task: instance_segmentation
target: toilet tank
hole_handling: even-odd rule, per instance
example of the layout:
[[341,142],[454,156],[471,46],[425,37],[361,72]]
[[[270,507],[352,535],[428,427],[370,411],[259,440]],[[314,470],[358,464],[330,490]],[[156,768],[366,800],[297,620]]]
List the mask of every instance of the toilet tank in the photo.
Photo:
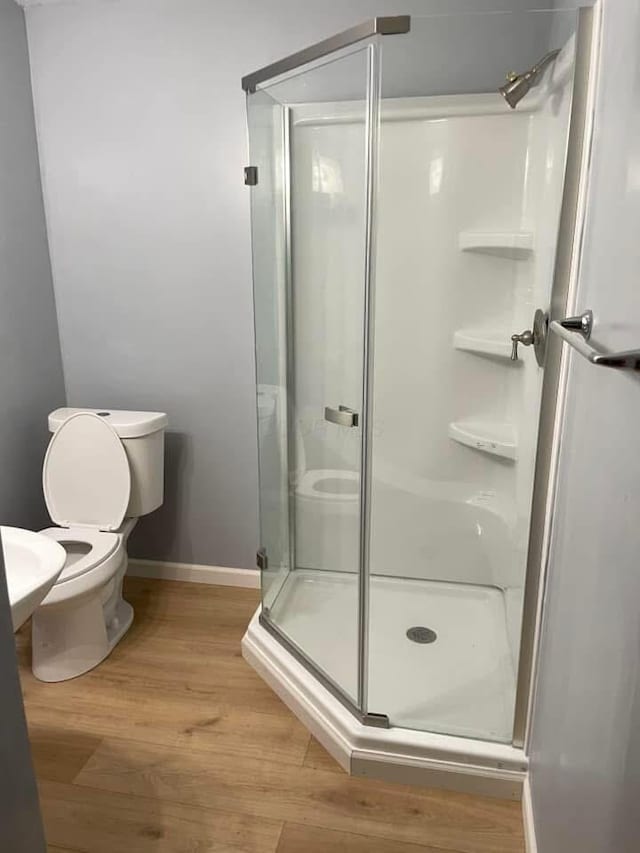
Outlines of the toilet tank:
[[72,408],[64,407],[51,412],[48,419],[49,432],[54,433],[63,422],[72,415],[83,412],[90,412],[104,418],[113,428],[120,438],[127,454],[131,473],[131,494],[125,517],[135,518],[149,513],[158,508],[163,502],[164,481],[164,433],[168,423],[166,413],[84,408]]

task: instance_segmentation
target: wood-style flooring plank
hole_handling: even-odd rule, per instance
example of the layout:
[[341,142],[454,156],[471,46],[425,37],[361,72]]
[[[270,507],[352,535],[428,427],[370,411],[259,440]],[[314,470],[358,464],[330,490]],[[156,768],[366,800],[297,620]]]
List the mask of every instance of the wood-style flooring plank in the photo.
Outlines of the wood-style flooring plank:
[[208,755],[155,746],[151,747],[133,741],[105,739],[76,777],[78,784],[134,796],[149,796],[149,790],[159,800],[201,806],[209,806],[249,816],[315,826],[471,853],[516,853],[522,851],[522,828],[519,810],[515,803],[438,790],[385,784],[374,780],[354,778],[332,772],[219,754],[214,762]]
[[446,849],[388,840],[350,833],[318,828],[313,826],[285,823],[276,853],[457,853],[450,848]]
[[317,769],[344,774],[344,770],[319,742],[316,738],[311,737],[309,741],[308,747],[303,761],[303,765],[308,768]]
[[35,725],[29,719],[29,735],[34,768],[37,778],[61,782],[72,782],[89,758],[97,748],[103,739],[100,735],[71,730],[59,726],[55,728],[48,727],[42,728]]
[[134,797],[68,784],[43,782],[40,788],[44,825],[49,843],[59,848],[87,853],[158,853],[193,853],[197,851],[216,853],[239,851],[246,853],[272,853],[276,850],[282,827],[281,822],[163,801],[154,796],[153,788],[149,787],[145,796]]
[[160,582],[172,584],[171,595],[157,596],[157,580],[140,578],[125,578],[124,596],[132,605],[137,616],[130,633],[141,638],[160,633],[165,637],[186,640],[193,638],[218,642],[228,641],[239,642],[249,621],[260,601],[259,590],[168,581]]
[[[238,647],[235,651],[221,650],[206,643],[196,645],[154,638],[136,647],[131,644],[127,635],[116,650],[97,668],[78,679],[90,691],[99,690],[101,685],[116,692],[125,692],[133,686],[145,687],[175,694],[182,694],[212,702],[232,703],[236,706],[281,715],[283,706],[281,701],[243,660]],[[24,654],[22,683],[24,695],[30,700],[45,695],[42,684],[30,674],[30,658]],[[66,686],[74,682],[63,682],[46,686],[46,697],[54,702],[72,689]]]
[[[61,735],[60,724],[51,726],[53,716],[64,722],[67,742],[72,749],[82,751],[87,738],[125,736],[142,742],[213,753],[221,752],[299,765],[303,762],[310,735],[299,721],[290,715],[258,712],[245,708],[237,708],[228,700],[225,704],[165,689],[152,690],[144,686],[129,684],[116,693],[112,686],[96,683],[88,689],[78,680],[69,684],[69,689],[58,691],[51,697],[34,697],[33,692],[26,691],[29,713],[29,727],[36,742],[54,740]],[[126,719],[126,732],[122,731]]]

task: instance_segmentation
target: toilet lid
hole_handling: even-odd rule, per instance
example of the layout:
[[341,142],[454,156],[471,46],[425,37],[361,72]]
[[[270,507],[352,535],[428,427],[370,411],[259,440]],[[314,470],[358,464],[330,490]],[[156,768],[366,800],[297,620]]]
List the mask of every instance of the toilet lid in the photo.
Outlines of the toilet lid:
[[129,501],[131,484],[129,463],[122,443],[115,431],[105,420],[93,413],[78,413],[67,419],[54,434],[49,444],[43,466],[43,490],[49,514],[54,522],[63,527],[84,526],[106,531],[117,529],[122,524]]

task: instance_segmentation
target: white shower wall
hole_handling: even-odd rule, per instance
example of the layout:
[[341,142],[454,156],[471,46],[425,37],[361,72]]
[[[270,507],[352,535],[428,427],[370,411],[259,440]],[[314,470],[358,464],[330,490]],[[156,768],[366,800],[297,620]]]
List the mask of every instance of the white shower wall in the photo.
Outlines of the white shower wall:
[[[398,478],[427,479],[433,492],[459,491],[451,506],[474,499],[512,525],[509,497],[514,487],[514,462],[456,444],[449,436],[449,423],[472,422],[491,424],[512,422],[511,401],[528,359],[525,353],[521,363],[455,350],[454,333],[472,329],[508,340],[515,327],[514,313],[520,284],[528,275],[528,262],[459,250],[460,233],[522,230],[522,201],[529,114],[507,114],[497,95],[426,99],[422,105],[415,104],[412,118],[382,123],[376,292],[372,530],[377,531],[377,516],[388,508],[378,510],[377,480],[389,479],[388,469]],[[393,537],[399,565],[385,560],[379,571],[408,572],[439,579],[455,570],[468,582],[496,582],[489,574],[479,577],[470,564],[445,567],[428,559],[429,542],[425,540],[423,553],[405,554],[399,532]],[[377,545],[374,531],[372,553],[389,546],[388,537]]]
[[[562,65],[544,89],[536,90],[512,112],[496,94],[387,100],[382,107],[377,207],[371,532],[371,571],[385,575],[496,586],[508,591],[516,644],[525,567],[542,371],[537,366],[532,348],[521,348],[518,362],[508,360],[511,334],[531,327],[536,307],[549,308],[570,104],[570,73]],[[364,145],[360,103],[300,105],[292,109],[292,161],[293,281],[303,277],[314,297],[295,300],[295,326],[304,330],[304,356],[296,352],[296,408],[303,454],[299,454],[299,469],[358,469],[361,430],[338,428],[323,421],[323,406],[343,404],[358,408],[362,365],[362,300],[345,301],[345,292],[362,294],[362,264],[357,261],[364,231],[363,181]],[[328,497],[297,515],[297,566],[356,571],[358,564],[359,499],[334,501]],[[452,441],[450,425],[471,423],[499,437],[504,429],[516,440],[515,461]],[[461,243],[509,242],[530,240],[531,250],[461,250]],[[454,347],[462,333],[482,338],[494,354],[469,352]],[[342,223],[342,233],[321,226],[324,217]],[[336,354],[333,371],[326,371],[326,351]]]

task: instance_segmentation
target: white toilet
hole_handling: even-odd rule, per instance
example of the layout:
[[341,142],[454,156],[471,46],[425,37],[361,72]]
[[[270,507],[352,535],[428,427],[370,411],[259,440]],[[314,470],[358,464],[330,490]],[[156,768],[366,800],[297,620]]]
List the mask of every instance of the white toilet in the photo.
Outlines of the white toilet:
[[54,682],[72,678],[91,670],[106,657],[127,631],[133,621],[133,608],[122,598],[122,584],[127,565],[126,543],[138,517],[150,513],[162,504],[164,482],[164,433],[168,420],[164,413],[63,408],[49,414],[49,430],[53,433],[43,464],[43,490],[49,514],[57,526],[41,531],[65,547],[67,559],[59,578],[32,617],[32,670],[41,681]]

